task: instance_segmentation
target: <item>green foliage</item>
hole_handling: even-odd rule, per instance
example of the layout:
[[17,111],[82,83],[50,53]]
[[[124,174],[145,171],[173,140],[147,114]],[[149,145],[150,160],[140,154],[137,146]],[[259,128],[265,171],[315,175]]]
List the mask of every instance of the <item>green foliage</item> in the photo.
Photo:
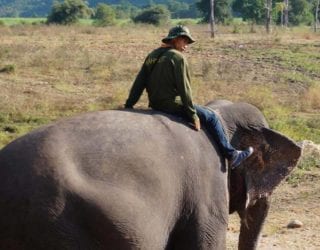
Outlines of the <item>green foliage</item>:
[[15,25],[22,24],[22,23],[35,25],[36,24],[44,24],[46,20],[45,18],[13,18],[9,17],[11,18],[0,18],[0,23],[4,23],[2,24],[9,26]]
[[[94,8],[100,3],[104,3],[110,5],[114,7],[117,13],[117,18],[129,18],[137,14],[138,9],[144,6],[151,6],[155,4],[165,4],[169,9],[169,1],[170,3],[170,8],[172,11],[173,16],[178,17],[184,18],[188,18],[199,17],[195,4],[196,0],[138,0],[88,0],[84,2],[86,2],[89,6]],[[52,7],[52,0],[0,0],[0,16],[13,17],[40,17],[47,16],[50,11]]]
[[200,20],[191,18],[188,19],[188,18],[184,19],[176,19],[172,20],[172,24],[175,25],[180,25],[184,26],[197,25],[195,24],[199,23]]
[[311,11],[312,9],[312,5],[306,0],[291,0],[293,1],[289,1],[290,5],[289,17],[290,23],[295,24],[293,25],[306,24],[311,24],[313,20],[313,15]]
[[[106,3],[114,9],[117,19],[128,19],[136,16],[143,6],[153,6],[160,3],[166,6],[170,10],[172,18],[198,18],[202,17],[205,22],[209,21],[210,7],[210,0],[86,0],[65,0],[65,2],[81,2],[93,8],[102,3]],[[51,7],[52,0],[0,0],[0,17],[41,17],[48,16],[48,23],[67,24],[77,22],[77,15],[71,12],[64,14],[61,8],[63,0],[59,0]],[[244,20],[249,20],[255,23],[262,24],[265,20],[265,0],[215,0],[215,22],[228,24],[233,16],[240,17]],[[314,22],[316,5],[318,4],[318,0],[289,0],[289,20],[290,24],[295,25],[305,24],[309,25]],[[273,7],[272,18],[279,25],[283,6],[283,0],[273,0]],[[86,16],[92,13],[81,13]],[[236,27],[235,32],[239,32]],[[63,8],[67,8],[66,4]],[[102,21],[101,25],[105,25]]]
[[[225,23],[232,17],[231,12],[231,4],[232,0],[215,0],[214,13],[215,18],[215,22],[220,23]],[[210,18],[210,1],[206,0],[199,0],[201,1],[197,2],[197,6],[200,11],[203,15],[203,20],[204,22],[208,22]]]
[[188,10],[189,10],[189,5],[187,3],[181,2],[174,0],[169,0],[167,1],[168,9],[169,9],[171,13],[173,18],[180,18],[182,13]]
[[156,25],[161,25],[169,23],[170,19],[170,13],[168,9],[165,6],[161,5],[155,5],[157,6],[150,7],[144,10],[139,14],[135,17],[133,19],[134,22],[137,23],[144,23]]
[[263,0],[235,0],[232,7],[234,11],[240,13],[244,21],[245,20],[250,20],[255,22],[256,23],[263,23],[265,20],[265,1]]
[[64,24],[62,25],[72,24],[78,22],[80,18],[89,16],[91,14],[91,10],[83,0],[66,0],[63,2],[54,2],[51,12],[47,18],[47,23],[50,24],[52,23],[57,24]]
[[[117,19],[128,19],[136,16],[143,6],[153,6],[160,3],[165,5],[170,10],[172,18],[198,18],[203,17],[203,21],[207,22],[209,20],[210,4],[210,0],[86,0],[67,0],[64,2],[82,2],[94,8],[101,3],[108,3],[115,11]],[[65,24],[76,22],[77,20],[72,13],[53,13],[52,0],[0,0],[0,17],[40,17],[49,16],[48,22],[54,23]],[[217,23],[228,23],[232,17],[231,8],[234,16],[243,18],[243,20],[249,20],[255,23],[262,24],[265,20],[265,0],[215,0],[215,18]],[[289,0],[289,22],[293,25],[307,24],[309,25],[314,22],[315,10],[319,0]],[[279,24],[282,10],[278,9],[283,7],[283,0],[273,0],[273,20]],[[58,0],[58,6],[64,0]],[[59,12],[63,10],[56,9]],[[72,17],[65,18],[70,15]],[[236,28],[234,32],[238,32]]]
[[42,16],[46,15],[46,14],[50,8],[52,1],[46,0],[0,0],[0,16],[11,17],[33,17]]
[[133,5],[128,1],[127,0],[123,0],[119,2],[121,3],[113,6],[114,9],[116,14],[116,18],[121,19],[127,19],[137,15],[139,11],[138,7],[137,7]]
[[115,22],[116,14],[114,9],[106,4],[99,3],[97,7],[96,12],[94,16],[95,22],[94,20],[94,25],[101,26],[109,26],[115,24]]
[[[251,20],[255,22],[260,24],[265,22],[265,0],[235,0],[232,5],[232,8],[235,13],[240,16],[245,20]],[[311,24],[313,20],[313,15],[312,8],[315,4],[312,4],[312,0],[311,1],[307,0],[289,0],[289,22],[294,25],[307,24]],[[280,21],[281,11],[283,11],[284,5],[282,0],[273,0],[273,18],[275,22],[279,23]]]
[[184,2],[174,1],[169,0],[167,4],[173,18],[197,18],[201,17],[201,14],[198,8],[196,3],[192,4],[188,4]]

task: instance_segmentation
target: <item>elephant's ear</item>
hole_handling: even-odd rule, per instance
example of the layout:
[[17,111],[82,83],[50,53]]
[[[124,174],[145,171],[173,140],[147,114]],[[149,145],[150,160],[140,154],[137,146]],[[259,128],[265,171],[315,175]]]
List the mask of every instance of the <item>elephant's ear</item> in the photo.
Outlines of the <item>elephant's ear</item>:
[[241,142],[242,146],[247,146],[252,145],[254,148],[254,153],[245,163],[245,174],[247,194],[246,207],[252,205],[257,199],[269,196],[275,188],[293,169],[297,164],[301,154],[301,148],[294,142],[285,136],[268,128],[261,128],[258,132],[258,130],[251,131]]

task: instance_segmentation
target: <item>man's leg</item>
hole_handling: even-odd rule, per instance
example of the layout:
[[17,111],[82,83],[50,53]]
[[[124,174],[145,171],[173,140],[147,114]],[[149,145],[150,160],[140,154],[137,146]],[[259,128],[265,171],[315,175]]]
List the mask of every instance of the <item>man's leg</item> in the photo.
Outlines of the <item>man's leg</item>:
[[195,105],[195,107],[198,117],[199,115],[200,122],[204,124],[218,145],[224,157],[231,161],[231,168],[235,168],[240,165],[242,161],[249,157],[253,152],[253,148],[251,147],[243,151],[239,151],[233,148],[233,147],[229,142],[226,136],[221,123],[215,113],[199,105]]
[[199,117],[201,123],[205,125],[209,132],[213,137],[214,141],[215,140],[223,154],[225,158],[230,159],[232,158],[236,151],[233,147],[229,142],[226,136],[221,123],[217,116],[216,117],[215,113],[201,106],[197,105],[195,105],[196,112]]

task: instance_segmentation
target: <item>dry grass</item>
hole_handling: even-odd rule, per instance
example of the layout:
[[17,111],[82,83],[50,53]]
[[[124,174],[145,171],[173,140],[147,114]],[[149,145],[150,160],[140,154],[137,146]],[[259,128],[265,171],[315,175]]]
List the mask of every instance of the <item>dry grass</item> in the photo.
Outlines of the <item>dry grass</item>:
[[[19,25],[10,27],[0,26],[1,39],[0,44],[0,69],[11,68],[10,72],[0,72],[0,84],[1,88],[0,99],[0,114],[12,114],[2,125],[3,127],[14,123],[12,118],[20,114],[39,119],[31,125],[24,119],[18,120],[18,132],[9,133],[0,128],[0,144],[5,144],[9,139],[1,141],[6,135],[10,134],[10,139],[14,138],[27,130],[52,120],[77,113],[101,109],[117,108],[124,103],[130,87],[147,53],[160,45],[160,41],[167,33],[168,27],[153,27],[144,25],[102,28],[86,26],[46,26]],[[273,35],[265,35],[261,27],[255,27],[255,33],[248,33],[247,27],[239,34],[232,33],[233,27],[219,27],[219,34],[215,40],[210,39],[207,25],[193,25],[189,26],[197,41],[186,54],[192,71],[192,84],[195,102],[202,104],[216,98],[224,98],[235,101],[248,101],[267,111],[276,106],[293,108],[293,112],[305,111],[304,98],[309,99],[308,112],[315,113],[319,110],[318,98],[320,74],[320,65],[317,54],[320,37],[307,31],[276,30]],[[308,63],[299,63],[304,55],[309,56]],[[147,102],[144,96],[138,106],[145,107]]]
[[310,87],[307,91],[303,97],[303,105],[308,108],[315,109],[320,109],[320,85],[317,84],[317,85]]

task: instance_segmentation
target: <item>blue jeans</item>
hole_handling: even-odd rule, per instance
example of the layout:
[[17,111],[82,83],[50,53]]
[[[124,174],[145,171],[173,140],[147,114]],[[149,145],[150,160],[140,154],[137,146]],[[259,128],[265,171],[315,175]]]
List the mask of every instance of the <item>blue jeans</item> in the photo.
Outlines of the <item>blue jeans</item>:
[[230,159],[231,159],[235,152],[235,150],[231,144],[229,142],[225,134],[224,130],[220,121],[214,112],[202,106],[198,105],[194,105],[195,108],[198,116],[202,125],[204,125],[217,144],[222,153],[225,158]]

